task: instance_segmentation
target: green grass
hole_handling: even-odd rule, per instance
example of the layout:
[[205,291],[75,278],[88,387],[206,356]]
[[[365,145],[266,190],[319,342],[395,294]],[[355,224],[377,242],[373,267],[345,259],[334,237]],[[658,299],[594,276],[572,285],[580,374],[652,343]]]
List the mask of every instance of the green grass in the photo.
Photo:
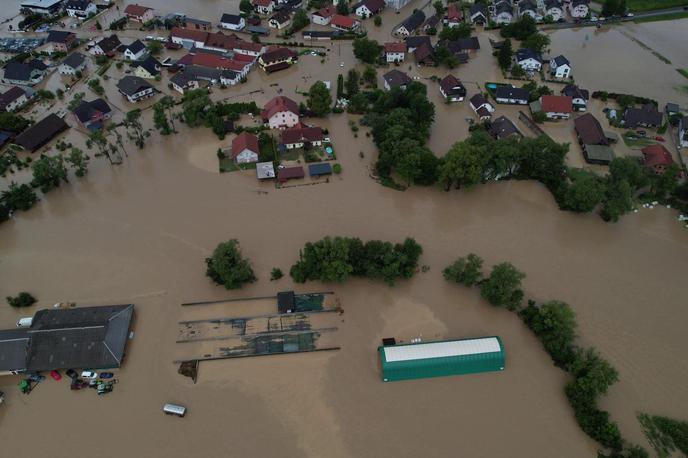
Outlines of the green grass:
[[666,9],[670,8],[683,6],[688,5],[688,0],[628,0],[627,5],[630,11],[639,12]]
[[674,20],[688,18],[688,12],[681,12],[675,13],[665,15],[657,16],[653,16],[635,19],[634,18],[634,23],[638,24],[641,23],[664,21]]

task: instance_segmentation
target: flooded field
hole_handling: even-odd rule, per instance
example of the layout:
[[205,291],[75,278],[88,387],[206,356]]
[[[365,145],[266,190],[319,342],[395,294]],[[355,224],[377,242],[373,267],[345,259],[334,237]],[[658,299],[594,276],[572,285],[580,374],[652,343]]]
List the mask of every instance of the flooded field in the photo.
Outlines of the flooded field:
[[[579,316],[581,342],[596,347],[619,370],[620,379],[603,402],[628,439],[646,445],[635,416],[639,410],[683,419],[688,398],[688,362],[684,356],[685,274],[688,270],[688,232],[675,221],[676,213],[660,208],[628,215],[618,224],[604,224],[598,216],[561,213],[544,186],[530,182],[496,182],[468,192],[446,192],[418,187],[402,193],[382,187],[369,178],[375,147],[362,129],[354,139],[348,126],[349,115],[341,114],[316,123],[328,129],[344,172],[325,183],[282,189],[255,180],[255,170],[218,174],[216,148],[229,146],[231,136],[221,141],[209,130],[178,127],[181,133],[165,138],[153,132],[144,151],[128,144],[129,156],[116,168],[95,157],[88,175],[50,193],[33,209],[0,226],[0,298],[27,289],[40,299],[29,311],[0,306],[0,327],[12,327],[19,317],[64,300],[86,305],[136,303],[134,332],[115,392],[99,398],[92,390],[70,392],[67,382],[44,381],[28,397],[17,393],[18,377],[0,377],[7,400],[0,408],[0,441],[7,456],[32,458],[38,455],[69,456],[69,449],[92,450],[104,457],[272,456],[297,457],[595,456],[596,446],[578,427],[563,392],[566,376],[554,366],[531,333],[511,313],[490,307],[473,291],[445,283],[440,270],[457,256],[472,252],[482,255],[488,266],[508,259],[527,274],[525,294],[538,300],[559,299],[570,303]],[[300,292],[335,291],[344,314],[337,316],[336,351],[202,362],[197,384],[177,373],[179,321],[227,316],[228,302],[194,310],[180,303],[271,295],[290,288]],[[393,287],[358,279],[342,285],[312,283],[294,286],[289,277],[269,282],[272,267],[288,272],[304,242],[336,234],[399,241],[411,235],[425,248],[421,261],[430,270]],[[383,384],[376,349],[384,337],[435,339],[500,335],[508,358],[505,372]],[[647,96],[687,103],[673,88],[681,76],[657,59],[658,79],[642,83],[649,66],[614,52],[614,46],[654,58],[615,30],[594,35],[595,47],[579,45],[593,29],[554,32],[551,45],[576,62],[576,80],[590,89],[641,90]],[[307,55],[292,69],[268,76],[254,69],[245,85],[213,92],[212,98],[264,103],[279,92],[302,102],[300,92],[319,79],[335,82],[337,75],[354,64],[350,44],[332,44],[326,61]],[[238,238],[259,279],[237,293],[215,286],[205,276],[205,259],[220,240]],[[468,104],[446,105],[439,101],[435,84],[425,80],[438,114],[429,145],[440,155],[467,133]],[[462,79],[471,95],[483,81],[500,81],[485,33],[480,36],[482,48],[471,63],[453,72]],[[165,2],[165,9],[205,17],[209,7],[223,10],[229,1]],[[594,50],[633,68],[638,77],[610,79],[606,61],[587,63],[585,56]],[[681,66],[680,57],[661,47],[667,36],[647,24],[627,28]],[[113,89],[119,71],[113,68],[105,85],[107,99],[121,111],[132,109]],[[269,314],[273,303],[264,299],[232,310],[238,316]],[[184,420],[161,415],[164,402],[182,403],[190,409]],[[573,133],[562,125],[545,129],[559,141]],[[420,69],[409,63],[411,75],[423,77],[446,71]],[[84,135],[71,128],[66,139],[83,146]],[[386,28],[400,16],[385,13]],[[155,86],[170,94],[165,78]],[[511,116],[519,110],[497,108]],[[150,110],[143,119],[151,127]],[[40,430],[40,443],[31,442]]]

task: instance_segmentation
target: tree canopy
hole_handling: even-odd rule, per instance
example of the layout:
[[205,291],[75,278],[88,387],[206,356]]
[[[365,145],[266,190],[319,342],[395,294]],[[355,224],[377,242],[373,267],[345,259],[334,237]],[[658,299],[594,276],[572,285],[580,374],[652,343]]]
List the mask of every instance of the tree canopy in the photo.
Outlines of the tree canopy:
[[491,304],[497,306],[505,306],[511,310],[518,308],[523,298],[523,292],[521,289],[521,281],[525,278],[525,274],[519,271],[511,263],[505,262],[494,266],[489,276],[480,286],[481,296]]
[[243,257],[238,240],[232,239],[225,242],[220,243],[215,249],[210,257],[205,260],[207,266],[206,275],[216,283],[222,285],[227,289],[239,289],[246,283],[254,282],[256,278],[249,260]]
[[471,253],[467,256],[458,258],[455,262],[448,266],[443,271],[443,275],[446,280],[465,285],[470,287],[479,283],[482,279],[482,271],[483,259],[475,254]]
[[331,111],[332,103],[332,99],[330,91],[322,81],[318,81],[311,86],[308,94],[307,105],[308,109],[311,110],[316,117],[324,117]]
[[[382,46],[375,40],[364,38],[356,38],[353,42],[353,49],[355,57],[364,62],[369,64],[373,64],[377,62],[382,52]],[[342,4],[345,2],[341,2],[338,4]]]

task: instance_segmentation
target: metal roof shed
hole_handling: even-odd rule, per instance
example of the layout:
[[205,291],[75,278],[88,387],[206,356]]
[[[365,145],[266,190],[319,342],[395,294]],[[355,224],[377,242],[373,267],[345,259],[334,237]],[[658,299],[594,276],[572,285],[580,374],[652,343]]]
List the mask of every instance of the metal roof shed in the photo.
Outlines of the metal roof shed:
[[505,353],[500,337],[490,337],[409,344],[390,346],[382,346],[378,348],[381,357],[383,381],[395,381],[497,371],[503,370],[505,366]]

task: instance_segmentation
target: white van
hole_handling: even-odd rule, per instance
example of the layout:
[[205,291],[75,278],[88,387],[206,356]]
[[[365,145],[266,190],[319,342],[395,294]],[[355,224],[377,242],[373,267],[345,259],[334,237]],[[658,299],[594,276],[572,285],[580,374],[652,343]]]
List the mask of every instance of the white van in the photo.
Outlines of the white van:
[[25,317],[19,319],[16,324],[17,327],[22,328],[30,327],[32,324],[33,317]]
[[168,415],[175,415],[180,417],[184,417],[186,412],[186,408],[183,406],[168,403],[163,406],[163,412]]

